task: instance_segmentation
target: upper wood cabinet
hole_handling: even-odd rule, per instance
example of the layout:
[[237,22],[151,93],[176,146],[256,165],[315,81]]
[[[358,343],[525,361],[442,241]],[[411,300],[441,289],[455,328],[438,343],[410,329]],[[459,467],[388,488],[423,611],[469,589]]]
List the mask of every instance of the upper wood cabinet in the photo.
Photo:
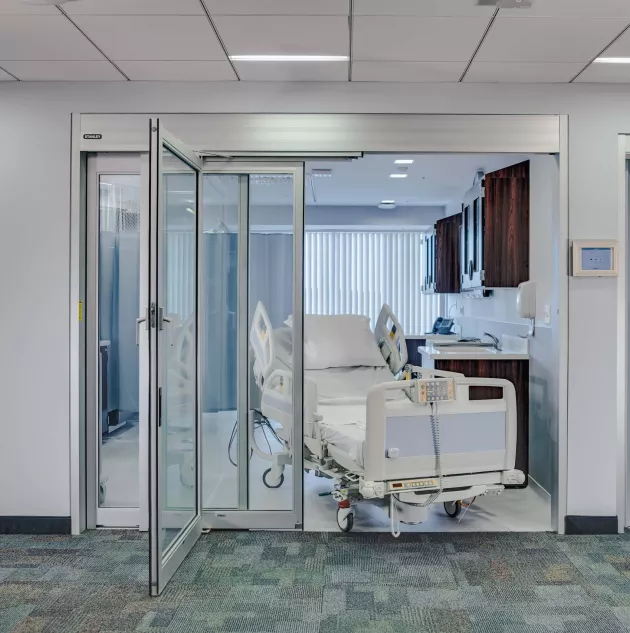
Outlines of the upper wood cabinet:
[[462,291],[483,287],[488,288],[517,287],[520,283],[529,279],[530,212],[529,205],[529,160],[488,174],[467,194],[463,207],[460,248],[461,286]]
[[436,261],[435,292],[440,293],[460,293],[460,233],[462,221],[462,213],[438,220],[435,226]]

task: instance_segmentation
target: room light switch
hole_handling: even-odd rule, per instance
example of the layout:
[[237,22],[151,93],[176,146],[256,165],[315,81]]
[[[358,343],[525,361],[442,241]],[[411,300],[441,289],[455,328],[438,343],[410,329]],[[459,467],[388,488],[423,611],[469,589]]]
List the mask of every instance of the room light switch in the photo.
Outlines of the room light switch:
[[544,321],[547,325],[551,324],[551,306],[549,305],[545,305],[544,308]]

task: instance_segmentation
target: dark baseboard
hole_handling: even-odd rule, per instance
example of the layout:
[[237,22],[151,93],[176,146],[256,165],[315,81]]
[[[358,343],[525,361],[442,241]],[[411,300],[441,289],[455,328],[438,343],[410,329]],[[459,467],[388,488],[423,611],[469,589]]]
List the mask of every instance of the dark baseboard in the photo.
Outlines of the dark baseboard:
[[565,533],[568,535],[589,535],[618,534],[618,518],[615,516],[573,516],[565,516]]
[[65,517],[25,516],[0,516],[0,534],[25,534],[40,535],[71,534],[71,517]]

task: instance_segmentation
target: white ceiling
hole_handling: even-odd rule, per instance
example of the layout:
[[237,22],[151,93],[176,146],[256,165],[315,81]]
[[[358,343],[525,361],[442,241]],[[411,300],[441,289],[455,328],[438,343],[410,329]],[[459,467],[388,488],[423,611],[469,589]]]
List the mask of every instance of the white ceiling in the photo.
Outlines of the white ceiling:
[[[269,0],[70,0],[58,6],[34,6],[19,0],[0,0],[0,81],[30,80],[281,81],[474,82],[630,82],[630,66],[590,64],[598,56],[630,56],[630,0],[536,0],[530,9],[501,9],[478,5],[476,0]],[[227,56],[247,54],[350,55],[352,62],[231,62]]]
[[[384,154],[369,154],[357,160],[328,162],[314,161],[307,163],[307,177],[306,198],[307,204],[330,206],[376,206],[383,200],[395,200],[397,206],[444,206],[456,200],[461,200],[463,194],[472,186],[477,170],[492,171],[526,160],[528,156],[493,154],[488,155],[466,154],[408,154],[404,155]],[[332,177],[315,177],[313,181],[316,199],[314,201],[310,180],[310,174],[313,168],[317,169],[328,168],[332,170]],[[390,179],[390,174],[398,172],[401,167],[407,167],[407,179]],[[394,162],[398,158],[413,159],[413,165],[398,166]]]

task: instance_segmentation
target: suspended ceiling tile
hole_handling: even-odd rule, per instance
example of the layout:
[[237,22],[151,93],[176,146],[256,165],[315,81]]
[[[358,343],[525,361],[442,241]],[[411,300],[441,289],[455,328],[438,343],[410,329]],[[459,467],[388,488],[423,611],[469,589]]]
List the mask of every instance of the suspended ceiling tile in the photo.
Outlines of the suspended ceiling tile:
[[630,2],[626,0],[536,0],[531,8],[523,9],[501,9],[498,17],[513,17],[517,18],[536,17],[630,17]]
[[259,54],[336,55],[347,55],[349,50],[349,30],[347,17],[339,16],[218,16],[214,20],[220,35],[230,55]]
[[359,16],[354,19],[353,59],[367,61],[469,61],[490,21],[486,18],[459,18],[377,17]]
[[496,9],[492,6],[479,6],[476,0],[354,0],[354,15],[381,16],[399,16],[450,17],[491,17]]
[[49,16],[22,16],[10,15],[0,18],[0,59],[9,60],[103,60],[103,56],[63,15]]
[[630,57],[630,30],[628,30],[615,41],[611,46],[601,53],[601,57]]
[[281,15],[289,16],[294,15],[349,15],[349,0],[203,0],[209,12],[213,15]]
[[62,5],[63,9],[70,15],[78,15],[82,14],[95,15],[205,15],[199,0],[78,0],[73,0]]
[[47,6],[27,5],[21,0],[0,0],[0,15],[59,15],[59,12],[55,6]]
[[78,15],[72,17],[79,26],[111,59],[128,61],[191,60],[225,60],[225,55],[211,26],[205,16],[92,16]]
[[125,80],[124,76],[116,70],[114,66],[107,61],[3,61],[0,65],[23,81],[108,81]]
[[620,33],[628,25],[624,18],[559,18],[497,18],[484,41],[474,61],[529,62],[586,62],[590,60]]
[[234,62],[237,72],[241,80],[250,81],[348,81],[348,62]]
[[403,62],[387,61],[383,62],[375,61],[355,61],[353,64],[352,81],[394,82],[458,82],[467,65],[467,62]]
[[575,83],[630,83],[630,64],[607,64],[593,63],[575,80]]
[[228,81],[237,79],[228,61],[189,61],[117,61],[116,63],[131,80],[148,81]]
[[469,69],[464,80],[466,82],[507,83],[568,83],[583,67],[583,63],[546,63],[478,62],[474,61]]
[[14,80],[16,79],[6,72],[4,70],[0,69],[0,81],[16,81]]

